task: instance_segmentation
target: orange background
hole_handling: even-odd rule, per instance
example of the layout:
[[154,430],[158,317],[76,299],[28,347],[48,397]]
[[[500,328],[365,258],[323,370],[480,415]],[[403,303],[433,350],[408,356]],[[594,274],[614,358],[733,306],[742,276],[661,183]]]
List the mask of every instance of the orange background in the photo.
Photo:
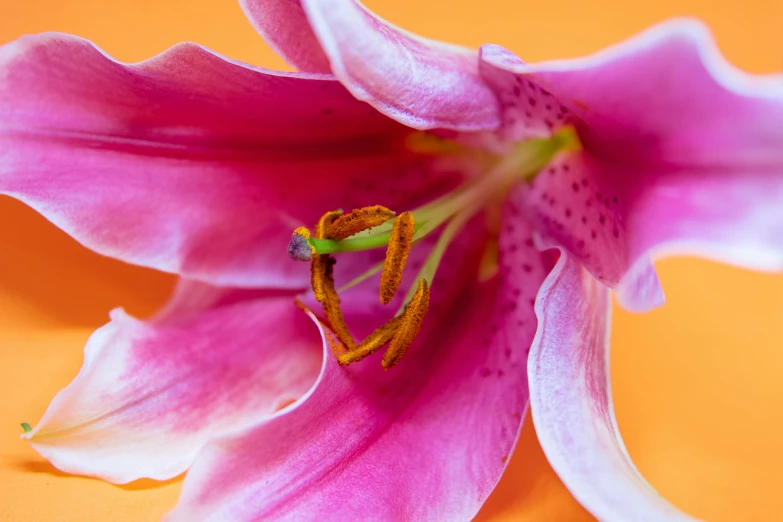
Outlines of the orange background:
[[[669,500],[698,517],[716,521],[783,520],[783,445],[783,389],[778,380],[783,373],[783,276],[758,274],[696,260],[667,260],[658,264],[669,302],[664,308],[640,317],[617,310],[613,328],[612,374],[618,421],[629,450],[643,474]],[[0,521],[156,521],[174,505],[182,482],[178,479],[161,484],[146,480],[122,487],[59,473],[18,439],[20,421],[37,422],[54,393],[69,382],[81,366],[82,348],[91,330],[106,322],[109,309],[122,304],[135,314],[150,314],[172,287],[172,277],[109,260],[85,250],[21,204],[3,197],[0,201]],[[696,15],[709,23],[729,60],[756,73],[783,67],[783,3],[779,0],[660,0],[637,3],[624,0],[559,0],[555,2],[508,0],[373,0],[366,3],[390,21],[425,36],[476,47],[487,41],[504,45],[529,61],[585,54],[622,39],[655,22],[674,15]],[[0,0],[0,43],[27,33],[54,29],[87,37],[123,61],[142,60],[181,40],[197,41],[230,57],[272,68],[286,67],[256,35],[233,0]],[[505,477],[479,516],[480,520],[590,520],[548,467],[529,422]]]

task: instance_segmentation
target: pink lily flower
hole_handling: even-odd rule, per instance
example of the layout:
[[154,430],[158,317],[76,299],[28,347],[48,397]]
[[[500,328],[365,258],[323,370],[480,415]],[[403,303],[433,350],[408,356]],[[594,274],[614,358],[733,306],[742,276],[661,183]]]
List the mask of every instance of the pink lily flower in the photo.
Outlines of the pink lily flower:
[[[83,368],[26,437],[40,454],[65,471],[122,483],[144,477],[167,479],[188,470],[181,499],[169,520],[470,520],[500,479],[529,406],[546,457],[577,499],[600,520],[692,520],[657,495],[636,471],[623,446],[614,418],[607,365],[610,292],[628,309],[642,311],[661,305],[664,297],[650,259],[665,254],[694,254],[768,272],[783,269],[783,76],[753,77],[733,68],[720,56],[705,27],[689,19],[666,23],[592,57],[530,65],[494,44],[473,51],[420,38],[382,21],[353,0],[240,0],[252,24],[301,73],[277,73],[229,60],[193,44],[181,44],[140,64],[120,64],[83,39],[57,33],[26,37],[0,48],[0,192],[22,200],[86,246],[104,255],[177,274],[182,278],[173,298],[155,317],[142,322],[117,309],[87,343]],[[376,278],[348,283],[383,261],[388,234],[372,231],[339,241],[313,237],[314,254],[334,253],[343,317],[358,340],[394,315],[421,277],[429,284],[429,309],[406,357],[385,372],[378,354],[344,367],[331,352],[342,348],[309,293],[311,271],[285,254],[295,227],[314,225],[326,211],[378,205],[413,213],[418,226],[399,291],[386,307],[379,302]],[[299,295],[312,312],[305,314],[294,302]]]

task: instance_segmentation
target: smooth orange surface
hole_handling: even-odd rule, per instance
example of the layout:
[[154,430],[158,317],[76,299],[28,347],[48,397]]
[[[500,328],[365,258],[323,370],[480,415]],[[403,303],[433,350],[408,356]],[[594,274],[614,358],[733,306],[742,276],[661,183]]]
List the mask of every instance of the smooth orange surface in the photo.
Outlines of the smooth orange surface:
[[[780,443],[783,419],[783,276],[757,274],[695,260],[668,260],[658,264],[669,302],[663,309],[639,316],[617,311],[613,329],[612,376],[619,424],[630,453],[645,476],[665,497],[692,514],[716,522],[783,520],[783,447]],[[121,487],[59,473],[18,439],[20,421],[37,422],[55,392],[69,382],[81,365],[83,345],[91,330],[106,322],[108,309],[121,304],[134,314],[149,314],[166,296],[173,278],[90,254],[22,204],[0,198],[0,521],[156,521],[175,504],[181,482],[156,483],[148,480]],[[367,5],[392,21],[422,35],[475,47],[486,42],[502,44],[529,60],[574,56],[597,50],[666,17],[692,14],[709,22],[727,58],[745,69],[761,72],[783,67],[783,3],[779,0],[659,0],[641,3],[624,0],[560,0],[556,2],[497,0],[474,2],[447,0],[373,0]],[[0,43],[26,33],[57,29],[87,37],[121,60],[141,60],[183,40],[200,42],[230,57],[273,68],[285,66],[256,35],[233,0],[0,0]],[[506,475],[480,515],[479,520],[591,521],[571,497],[546,463],[529,422]]]

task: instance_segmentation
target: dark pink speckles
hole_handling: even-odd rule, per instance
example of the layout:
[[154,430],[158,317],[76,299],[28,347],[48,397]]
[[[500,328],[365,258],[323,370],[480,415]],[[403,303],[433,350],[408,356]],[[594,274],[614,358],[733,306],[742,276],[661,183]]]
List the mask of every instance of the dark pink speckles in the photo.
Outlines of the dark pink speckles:
[[561,125],[572,123],[573,118],[569,110],[555,97],[536,83],[535,78],[531,76],[525,77],[492,67],[482,68],[482,75],[497,94],[503,112],[504,132],[510,140],[519,140],[529,137],[550,135]]

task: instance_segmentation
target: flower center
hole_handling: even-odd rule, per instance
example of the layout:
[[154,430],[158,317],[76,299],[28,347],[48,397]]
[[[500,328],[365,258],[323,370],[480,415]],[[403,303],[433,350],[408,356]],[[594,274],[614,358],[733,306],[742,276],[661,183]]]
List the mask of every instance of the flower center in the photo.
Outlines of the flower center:
[[[323,215],[312,233],[305,227],[295,229],[288,247],[288,254],[292,259],[311,262],[311,284],[315,298],[323,305],[324,312],[336,339],[326,336],[340,364],[349,364],[360,360],[388,344],[382,363],[386,370],[397,364],[418,334],[429,304],[430,287],[438,267],[449,245],[472,217],[483,209],[497,208],[515,182],[530,182],[559,152],[579,148],[579,141],[572,127],[564,127],[551,137],[531,139],[518,143],[506,154],[490,158],[485,172],[452,191],[424,205],[397,215],[391,209],[378,205],[356,209],[346,214],[340,210],[330,211]],[[409,253],[418,241],[439,230],[440,235],[419,272],[415,282],[408,290],[402,306],[394,317],[357,344],[350,334],[341,310],[339,297],[333,278],[334,254],[381,248],[387,248],[385,259],[340,289],[345,290],[380,272],[380,301],[385,305],[390,302],[398,290]],[[465,149],[453,142],[442,140],[428,141],[430,135],[422,133],[413,145],[414,148],[436,154],[457,153]],[[484,251],[479,278],[489,278],[497,269],[497,243],[495,239]]]

